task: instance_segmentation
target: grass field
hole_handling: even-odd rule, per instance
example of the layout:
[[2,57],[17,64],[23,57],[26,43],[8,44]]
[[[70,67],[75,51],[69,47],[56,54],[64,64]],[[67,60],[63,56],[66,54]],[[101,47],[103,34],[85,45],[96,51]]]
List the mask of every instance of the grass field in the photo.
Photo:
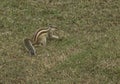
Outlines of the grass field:
[[[120,0],[0,0],[0,84],[120,84]],[[48,43],[46,48],[50,56],[46,56],[45,50],[40,47],[36,47],[37,52],[37,56],[30,56],[25,49],[23,43],[23,39],[27,37],[31,37],[38,28],[47,27],[49,24],[56,25],[59,29],[65,31],[68,36],[61,41],[54,40],[49,42]]]

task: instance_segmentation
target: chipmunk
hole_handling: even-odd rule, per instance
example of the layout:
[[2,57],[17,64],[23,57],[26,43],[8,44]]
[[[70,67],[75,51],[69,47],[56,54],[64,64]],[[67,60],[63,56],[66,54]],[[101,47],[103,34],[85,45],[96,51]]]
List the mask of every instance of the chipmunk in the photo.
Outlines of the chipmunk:
[[34,34],[32,38],[32,39],[25,38],[24,40],[24,44],[27,49],[30,53],[32,55],[36,55],[36,51],[34,47],[35,45],[39,45],[40,44],[44,46],[45,48],[46,46],[47,40],[54,38],[55,39],[59,39],[59,36],[54,35],[54,33],[57,29],[55,27],[51,27],[51,25],[49,28],[45,29],[38,29]]

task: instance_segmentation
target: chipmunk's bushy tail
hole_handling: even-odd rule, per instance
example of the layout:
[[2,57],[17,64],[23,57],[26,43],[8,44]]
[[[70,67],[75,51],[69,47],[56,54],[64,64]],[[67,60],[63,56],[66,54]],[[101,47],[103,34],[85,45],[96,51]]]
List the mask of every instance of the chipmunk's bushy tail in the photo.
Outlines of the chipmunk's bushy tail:
[[27,38],[25,39],[24,40],[24,44],[26,48],[32,56],[35,55],[36,55],[36,51],[33,45],[32,44],[31,40]]

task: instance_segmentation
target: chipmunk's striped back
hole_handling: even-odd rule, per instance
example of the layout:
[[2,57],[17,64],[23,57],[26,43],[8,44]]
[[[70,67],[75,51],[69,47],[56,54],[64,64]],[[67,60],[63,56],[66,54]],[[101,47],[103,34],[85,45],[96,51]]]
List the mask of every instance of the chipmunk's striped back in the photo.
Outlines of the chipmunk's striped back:
[[40,29],[37,31],[36,32],[33,37],[32,39],[33,41],[33,45],[38,43],[38,41],[39,37],[43,34],[48,33],[48,31],[51,29],[49,28],[47,29]]

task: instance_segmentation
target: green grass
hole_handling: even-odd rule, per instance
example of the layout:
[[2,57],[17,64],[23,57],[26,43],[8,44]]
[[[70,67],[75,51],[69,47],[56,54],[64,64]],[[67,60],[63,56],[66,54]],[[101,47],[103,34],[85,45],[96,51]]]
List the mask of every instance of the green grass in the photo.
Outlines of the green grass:
[[[0,0],[0,47],[1,45],[0,52],[0,83],[3,84],[62,84],[120,84],[120,0]],[[68,36],[64,38],[60,41],[55,40],[48,42],[46,49],[50,56],[46,56],[45,50],[40,47],[36,47],[37,52],[37,56],[31,57],[26,51],[23,44],[23,39],[27,37],[31,37],[35,31],[39,28],[47,27],[49,24],[56,25],[59,29],[65,31]]]

